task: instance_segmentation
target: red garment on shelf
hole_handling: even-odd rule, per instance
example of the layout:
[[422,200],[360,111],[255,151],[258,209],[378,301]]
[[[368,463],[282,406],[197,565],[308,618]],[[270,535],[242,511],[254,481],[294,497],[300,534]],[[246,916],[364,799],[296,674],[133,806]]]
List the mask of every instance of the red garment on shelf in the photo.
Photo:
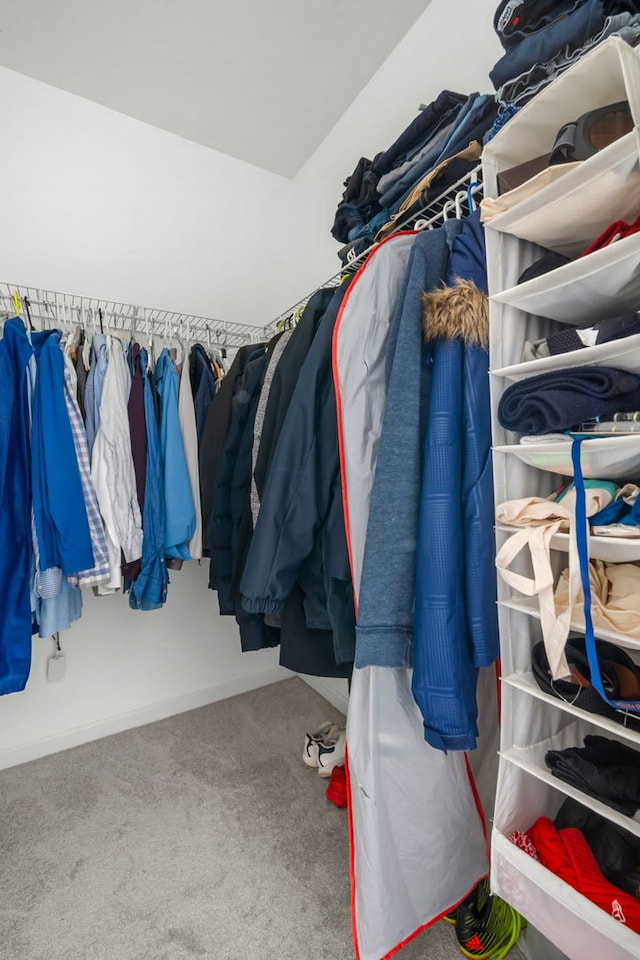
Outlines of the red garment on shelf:
[[640,903],[628,894],[610,883],[603,875],[583,834],[577,828],[568,828],[558,831],[551,820],[543,817],[538,819],[527,833],[534,845],[542,864],[615,919],[625,924],[636,933],[640,933]]
[[625,238],[640,231],[640,216],[630,224],[624,221],[616,221],[607,227],[604,232],[589,245],[581,255],[582,257],[608,246],[612,243]]

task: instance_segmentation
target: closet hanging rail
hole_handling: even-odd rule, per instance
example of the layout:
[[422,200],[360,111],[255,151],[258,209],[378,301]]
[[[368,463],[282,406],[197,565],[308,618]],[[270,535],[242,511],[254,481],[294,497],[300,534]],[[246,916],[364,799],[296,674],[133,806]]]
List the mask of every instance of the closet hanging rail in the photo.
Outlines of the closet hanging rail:
[[[452,216],[458,218],[471,211],[471,200],[482,192],[482,166],[479,164],[434,200],[419,211],[398,220],[395,229],[387,236],[392,236],[400,231],[433,229]],[[356,272],[376,245],[374,242],[360,254],[349,258],[340,270],[306,296],[295,303],[264,327],[263,332],[265,338],[271,336],[281,324],[300,311],[319,289],[338,286],[345,274]]]
[[13,315],[16,311],[15,294],[19,297],[22,317],[26,320],[30,317],[36,329],[44,327],[82,325],[100,332],[101,320],[105,332],[128,332],[142,337],[161,336],[177,336],[187,341],[201,340],[211,346],[235,348],[260,340],[261,328],[252,325],[223,321],[200,316],[132,305],[114,301],[47,290],[23,285],[0,282],[0,312]]

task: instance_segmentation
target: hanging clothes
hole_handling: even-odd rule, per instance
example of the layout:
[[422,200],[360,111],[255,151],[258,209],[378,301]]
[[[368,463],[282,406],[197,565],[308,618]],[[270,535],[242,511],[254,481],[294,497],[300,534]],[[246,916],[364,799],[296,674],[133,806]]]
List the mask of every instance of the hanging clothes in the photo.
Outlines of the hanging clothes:
[[209,407],[215,395],[218,381],[214,372],[209,358],[204,347],[200,344],[195,344],[191,349],[189,357],[188,366],[194,405],[198,443],[201,443],[203,433]]
[[257,454],[253,474],[257,497],[261,498],[269,469],[276,450],[278,440],[301,370],[321,321],[335,293],[335,288],[324,288],[315,292],[306,305],[274,371],[262,426],[260,444]]
[[195,526],[193,534],[188,543],[187,548],[191,559],[198,560],[202,558],[202,524],[198,453],[198,440],[196,418],[190,377],[189,364],[185,356],[183,362],[179,388],[179,398],[178,407],[180,428],[182,435],[195,515]]
[[253,435],[253,425],[263,377],[268,359],[267,352],[263,348],[254,350],[246,365],[242,383],[237,395],[236,407],[225,443],[219,468],[209,534],[211,557],[210,587],[217,589],[220,614],[236,614],[235,602],[231,594],[231,585],[241,519],[250,484],[250,458],[247,463],[247,441],[242,439]]
[[[140,344],[132,343],[127,352],[127,366],[131,376],[131,385],[127,405],[128,419],[137,497],[141,515],[144,516],[144,504],[146,480],[146,468],[147,450],[144,402],[144,380],[139,361]],[[128,585],[138,577],[141,567],[141,557],[123,566],[123,576]]]
[[0,542],[12,548],[0,551],[1,616],[0,621],[0,695],[24,690],[30,672],[32,621],[30,595],[32,555],[31,498],[31,464],[29,430],[29,406],[27,388],[27,366],[33,351],[22,320],[15,318],[5,322],[3,336],[0,342]]
[[33,400],[32,451],[33,505],[42,571],[59,566],[65,576],[94,567],[94,557],[82,486],[64,394],[64,359],[60,347],[61,331],[52,330],[33,333],[31,338],[37,365],[37,375]]
[[294,332],[294,328],[290,328],[281,334],[271,354],[265,374],[255,418],[252,453],[251,492],[250,498],[251,506],[252,529],[255,528],[260,508],[260,494],[257,487],[255,475],[259,450],[261,444],[267,408],[275,373],[285,348]]
[[230,427],[236,394],[249,358],[258,348],[265,348],[266,344],[246,344],[238,350],[229,371],[223,380],[208,410],[200,446],[200,477],[202,508],[203,536],[203,552],[209,556],[209,532],[216,488],[218,471],[224,448],[226,438]]
[[130,379],[121,343],[116,338],[108,338],[108,360],[100,409],[100,423],[93,448],[91,470],[107,538],[111,576],[109,583],[98,588],[99,593],[115,591],[122,586],[121,553],[126,564],[142,557],[142,520],[136,492],[136,480],[132,455],[127,406],[130,386]]
[[460,236],[454,241],[446,288],[430,293],[425,299],[424,327],[431,371],[431,386],[426,425],[420,511],[416,581],[416,629],[412,691],[424,717],[425,739],[440,750],[474,750],[477,742],[477,669],[492,665],[499,655],[494,536],[494,515],[488,345],[488,305],[484,235],[478,211],[466,220]]
[[166,347],[158,359],[155,370],[156,385],[160,402],[160,436],[164,473],[165,509],[165,553],[166,557],[180,562],[172,566],[179,569],[182,561],[190,559],[188,544],[196,530],[196,515],[184,445],[179,419],[179,382],[178,373]]
[[422,341],[423,293],[438,287],[445,277],[452,242],[463,226],[459,220],[450,220],[441,228],[419,234],[413,243],[399,307],[391,322],[385,357],[385,404],[373,483],[363,562],[362,581],[359,596],[356,653],[356,666],[411,667],[413,654],[416,553],[422,465],[422,449],[429,385],[429,370]]
[[137,365],[143,380],[143,392],[146,434],[146,466],[143,520],[143,538],[141,570],[130,590],[129,603],[132,609],[147,610],[159,609],[166,602],[168,581],[168,574],[164,556],[165,536],[165,494],[162,455],[155,399],[148,368],[148,355],[146,349],[140,349],[137,359]]
[[[489,869],[484,822],[476,802],[465,759],[461,754],[444,755],[424,742],[422,718],[411,692],[411,670],[405,667],[370,667],[354,669],[347,725],[354,929],[357,953],[361,960],[380,960],[393,954],[404,943],[459,902]],[[333,363],[337,401],[345,520],[356,602],[359,595],[372,490],[385,403],[385,359],[389,328],[400,300],[415,234],[399,234],[376,246],[350,286],[334,330]]]
[[65,352],[65,401],[70,422],[82,486],[85,507],[89,526],[94,562],[93,568],[78,572],[75,578],[81,586],[94,586],[109,581],[110,575],[108,549],[94,485],[91,477],[87,437],[77,400],[76,377],[75,369],[69,355]]
[[[354,626],[350,576],[347,566],[342,502],[335,499],[338,458],[336,407],[331,370],[331,347],[333,328],[347,287],[334,289],[300,369],[267,474],[260,510],[240,584],[243,608],[252,614],[281,615],[281,665],[320,676],[350,676]],[[280,359],[284,362],[294,342],[293,337]]]
[[108,362],[108,339],[106,334],[95,334],[91,343],[89,371],[86,378],[84,402],[85,406],[87,438],[90,456],[92,454],[95,440],[100,424],[100,412],[105,379]]

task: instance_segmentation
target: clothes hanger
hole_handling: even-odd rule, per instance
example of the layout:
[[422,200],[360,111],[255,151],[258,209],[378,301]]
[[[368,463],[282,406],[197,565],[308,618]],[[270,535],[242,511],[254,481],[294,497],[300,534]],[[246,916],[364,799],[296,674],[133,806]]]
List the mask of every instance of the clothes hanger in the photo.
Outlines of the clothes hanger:
[[35,330],[32,320],[30,308],[30,303],[29,298],[25,295],[23,298],[23,303],[24,307],[27,317],[29,330],[32,332]]
[[463,203],[466,202],[467,196],[467,190],[457,192],[455,196],[455,209],[456,219],[462,219],[464,214],[463,209]]
[[476,208],[475,197],[474,195],[477,189],[482,187],[482,183],[479,181],[475,181],[470,183],[467,189],[467,202],[468,208],[470,213],[475,212]]

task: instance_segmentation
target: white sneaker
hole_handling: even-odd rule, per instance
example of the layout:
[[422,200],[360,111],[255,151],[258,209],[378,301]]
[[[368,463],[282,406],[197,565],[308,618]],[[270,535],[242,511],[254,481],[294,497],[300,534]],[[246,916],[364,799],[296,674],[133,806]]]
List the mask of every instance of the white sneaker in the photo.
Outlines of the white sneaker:
[[344,764],[344,760],[346,741],[346,732],[344,728],[341,728],[337,740],[331,742],[323,741],[318,744],[318,772],[321,778],[330,778],[334,767]]
[[313,733],[306,733],[302,759],[305,764],[314,768],[318,767],[319,746],[323,742],[327,747],[336,743],[339,737],[342,728],[333,721],[328,721],[323,724]]

